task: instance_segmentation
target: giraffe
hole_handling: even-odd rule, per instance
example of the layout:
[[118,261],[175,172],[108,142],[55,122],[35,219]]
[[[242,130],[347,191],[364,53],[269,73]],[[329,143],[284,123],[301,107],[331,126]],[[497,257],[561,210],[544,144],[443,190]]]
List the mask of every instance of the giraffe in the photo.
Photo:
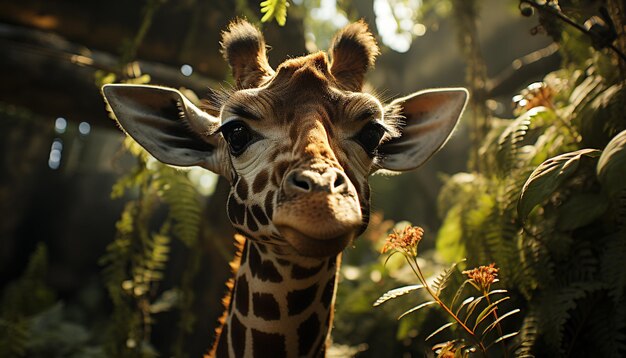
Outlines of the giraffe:
[[219,116],[210,115],[208,108],[199,108],[177,90],[160,86],[116,84],[103,86],[103,94],[112,114],[122,129],[161,162],[180,167],[199,166],[224,176],[232,184],[227,203],[228,216],[237,232],[238,249],[233,264],[234,278],[230,282],[223,315],[209,357],[324,357],[331,330],[341,252],[368,226],[370,195],[368,177],[377,172],[401,172],[419,167],[445,144],[467,103],[468,92],[462,87],[420,91],[384,104],[373,95],[362,92],[364,77],[379,53],[375,39],[363,21],[350,24],[335,35],[329,51],[288,59],[274,70],[268,63],[264,38],[260,31],[245,20],[234,20],[222,34],[223,53],[232,70],[236,88],[221,96],[217,105]]

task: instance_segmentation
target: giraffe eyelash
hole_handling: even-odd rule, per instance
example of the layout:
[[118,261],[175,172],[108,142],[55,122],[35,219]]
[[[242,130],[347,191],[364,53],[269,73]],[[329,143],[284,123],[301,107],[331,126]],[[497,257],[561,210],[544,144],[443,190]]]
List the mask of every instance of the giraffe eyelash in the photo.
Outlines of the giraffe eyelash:
[[401,130],[404,125],[404,121],[405,117],[401,113],[402,108],[398,105],[390,105],[385,108],[384,121],[383,119],[385,129],[388,129],[389,138],[383,138],[383,143],[387,141],[401,136]]

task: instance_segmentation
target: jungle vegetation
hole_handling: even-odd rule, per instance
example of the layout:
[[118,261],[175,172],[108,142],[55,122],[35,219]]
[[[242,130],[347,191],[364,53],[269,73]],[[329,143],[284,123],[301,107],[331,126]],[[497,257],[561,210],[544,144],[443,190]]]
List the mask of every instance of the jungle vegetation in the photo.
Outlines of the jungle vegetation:
[[[535,18],[538,24],[527,36],[548,36],[558,45],[560,65],[537,81],[528,79],[516,93],[507,93],[514,101],[513,111],[499,110],[477,32],[482,0],[396,0],[389,3],[415,9],[411,24],[432,24],[441,17],[455,23],[459,50],[465,61],[466,84],[473,96],[463,123],[471,141],[466,171],[440,176],[443,186],[436,201],[441,225],[437,230],[410,231],[423,224],[389,221],[382,212],[373,215],[369,229],[345,257],[338,297],[331,353],[340,356],[440,356],[444,357],[491,356],[589,356],[618,357],[626,355],[626,183],[626,33],[626,5],[620,0],[534,0],[508,1],[517,15]],[[202,341],[208,349],[210,331],[199,332],[198,318],[207,299],[199,294],[201,262],[206,259],[205,243],[221,231],[205,221],[207,193],[202,192],[197,173],[180,171],[157,162],[128,138],[123,145],[134,163],[111,189],[111,199],[125,202],[116,225],[116,233],[99,260],[102,281],[108,295],[101,319],[81,324],[47,282],[49,251],[43,242],[36,247],[20,277],[2,288],[0,315],[0,357],[189,357],[190,342]],[[99,70],[93,80],[95,88],[110,82],[151,83],[151,75],[131,70],[142,42],[164,0],[146,0],[136,35],[121,46],[119,71]],[[320,1],[269,0],[261,2],[236,1],[237,11],[263,26],[272,21],[284,26],[292,14],[320,5]],[[411,251],[396,250],[400,255],[379,254],[395,247],[385,246],[385,239],[412,234]],[[338,10],[351,21],[364,16],[353,2],[337,1]],[[333,32],[309,17],[308,24],[320,38]],[[219,244],[211,249],[228,259],[232,248]],[[165,335],[159,325],[163,320],[170,323]],[[478,273],[488,274],[490,281],[479,281]],[[158,340],[169,342],[165,348]]]

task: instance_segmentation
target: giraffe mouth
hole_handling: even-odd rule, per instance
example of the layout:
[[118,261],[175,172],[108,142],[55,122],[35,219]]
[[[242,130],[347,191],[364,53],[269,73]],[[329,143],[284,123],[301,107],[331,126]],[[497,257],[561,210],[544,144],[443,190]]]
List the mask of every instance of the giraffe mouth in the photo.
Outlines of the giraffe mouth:
[[328,235],[323,238],[316,238],[306,234],[301,231],[289,226],[281,225],[276,227],[283,237],[295,250],[300,255],[308,257],[325,257],[334,256],[338,254],[354,239],[356,235],[355,231],[351,230],[347,232],[340,233],[336,235]]

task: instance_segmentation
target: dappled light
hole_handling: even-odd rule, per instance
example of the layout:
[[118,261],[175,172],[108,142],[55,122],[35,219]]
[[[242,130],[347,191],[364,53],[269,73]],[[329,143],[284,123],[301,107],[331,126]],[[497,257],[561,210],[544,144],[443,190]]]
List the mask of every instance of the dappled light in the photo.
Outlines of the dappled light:
[[626,180],[626,6],[622,0],[409,0],[109,1],[105,3],[22,0],[0,0],[0,144],[0,357],[516,357],[626,357]]

